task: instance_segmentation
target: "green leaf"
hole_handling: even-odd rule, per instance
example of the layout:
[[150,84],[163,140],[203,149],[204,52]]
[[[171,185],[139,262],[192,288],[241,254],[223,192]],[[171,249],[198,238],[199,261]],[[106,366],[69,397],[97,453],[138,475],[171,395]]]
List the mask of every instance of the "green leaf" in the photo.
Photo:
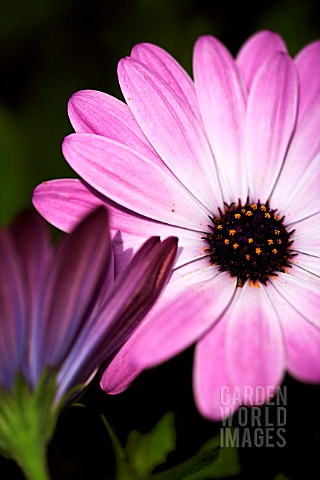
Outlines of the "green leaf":
[[219,455],[219,447],[210,448],[204,450],[200,450],[195,456],[188,460],[182,463],[177,466],[163,472],[156,474],[151,477],[152,480],[184,480],[198,478],[197,475],[199,472],[203,472],[206,474],[204,478],[208,478],[207,474],[209,466],[213,463],[218,459]]
[[176,436],[174,422],[174,414],[171,412],[167,412],[150,432],[144,434],[139,432],[136,430],[130,432],[125,449],[128,460],[137,478],[148,478],[155,467],[165,462],[169,453],[175,449],[176,443]]
[[[216,462],[212,463],[208,467],[205,471],[197,472],[192,478],[193,480],[197,480],[221,478],[234,476],[239,474],[241,470],[241,467],[237,448],[234,445],[229,447],[221,447],[219,451],[219,456]],[[205,451],[209,449],[215,449],[220,447],[220,433],[210,440],[204,445],[200,451]]]

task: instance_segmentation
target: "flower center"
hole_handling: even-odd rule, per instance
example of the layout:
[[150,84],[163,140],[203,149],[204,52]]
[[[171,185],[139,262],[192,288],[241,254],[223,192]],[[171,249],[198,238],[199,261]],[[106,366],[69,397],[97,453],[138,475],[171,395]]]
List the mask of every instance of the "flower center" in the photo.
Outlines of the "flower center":
[[259,201],[255,203],[249,203],[249,199],[243,207],[240,200],[237,206],[234,202],[230,205],[225,204],[224,212],[219,208],[219,216],[210,217],[212,224],[208,226],[210,230],[204,238],[209,244],[207,251],[210,255],[210,260],[212,264],[220,266],[219,271],[229,271],[230,275],[237,278],[237,283],[241,288],[248,279],[255,283],[259,281],[265,285],[271,275],[277,275],[276,271],[285,272],[285,267],[291,267],[290,259],[297,254],[290,249],[293,242],[290,238],[295,230],[288,231],[283,222],[284,217],[280,218],[276,209],[271,209],[268,201],[264,204]]

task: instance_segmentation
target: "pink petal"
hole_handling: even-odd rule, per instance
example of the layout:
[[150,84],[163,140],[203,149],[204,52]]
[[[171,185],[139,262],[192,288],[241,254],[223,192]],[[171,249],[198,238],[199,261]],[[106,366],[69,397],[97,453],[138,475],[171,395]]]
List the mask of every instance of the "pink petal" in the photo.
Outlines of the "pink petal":
[[292,191],[296,186],[304,172],[314,158],[320,151],[320,137],[319,133],[320,113],[320,42],[316,42],[306,47],[296,58],[295,63],[298,69],[300,83],[298,117],[294,135],[291,142],[281,175],[278,181],[273,197],[275,203],[280,205]]
[[266,60],[255,76],[249,96],[246,119],[246,155],[248,166],[248,179],[251,198],[264,200],[268,199],[281,169],[292,133],[296,122],[298,91],[298,81],[295,66],[290,57],[283,53],[278,53]]
[[167,52],[158,46],[148,43],[141,43],[134,46],[131,53],[131,58],[139,61],[158,74],[186,104],[194,114],[200,124],[202,122],[199,110],[199,107],[195,90],[194,84],[190,77],[177,61]]
[[37,186],[33,193],[32,201],[34,206],[42,216],[54,226],[66,232],[70,232],[79,222],[82,218],[101,205],[105,205],[104,197],[97,192],[95,194],[90,191],[83,182],[77,179],[58,179],[44,182]]
[[167,170],[155,164],[147,158],[125,146],[112,140],[91,134],[72,134],[65,138],[63,145],[63,152],[69,163],[82,178],[101,193],[121,205],[145,216],[171,224],[194,229],[201,223],[205,222],[208,214]]
[[320,361],[319,357],[320,347],[320,330],[312,324],[304,317],[303,312],[298,311],[289,304],[281,294],[281,290],[278,291],[274,289],[268,289],[268,294],[281,319],[281,324],[284,335],[286,350],[286,357],[287,368],[290,374],[302,381],[320,382]]
[[98,91],[86,90],[75,93],[70,99],[68,105],[68,112],[72,125],[77,133],[92,133],[107,137],[125,145],[146,156],[157,163],[162,163],[162,162],[143,134],[135,119],[127,105],[114,97]]
[[245,167],[242,160],[242,143],[246,101],[246,96],[240,75],[232,57],[228,51],[218,40],[210,36],[202,36],[196,41],[194,52],[194,69],[195,83],[201,112],[208,137],[217,165],[219,173],[227,190],[224,200],[233,201],[239,198],[245,199],[247,195],[247,186],[245,180]]
[[319,201],[320,197],[320,154],[318,154],[308,166],[297,180],[295,188],[286,191],[286,195],[282,195],[278,186],[272,201],[281,208],[281,213],[286,214],[286,222],[291,224],[299,221],[317,213],[320,211]]
[[190,192],[208,208],[221,203],[221,198],[215,166],[209,146],[202,130],[189,108],[185,104],[164,81],[164,80],[151,70],[130,58],[120,60],[118,71],[119,80],[123,94],[132,112],[144,133],[159,155],[168,167]]
[[235,280],[224,273],[217,274],[217,269],[207,264],[204,259],[194,263],[192,272],[192,264],[182,267],[173,273],[173,277],[159,302],[134,334],[116,356],[104,373],[102,380],[102,388],[111,393],[116,393],[126,388],[128,381],[132,381],[140,371],[166,360],[186,348],[199,338],[219,317],[231,300],[235,290]]
[[244,43],[237,56],[236,60],[239,67],[240,68],[246,82],[249,91],[250,90],[254,77],[260,67],[266,59],[278,52],[282,52],[287,53],[287,49],[285,44],[281,37],[276,33],[271,31],[263,30],[253,35]]
[[33,194],[33,202],[38,211],[52,224],[65,231],[70,232],[79,221],[99,205],[104,205],[108,208],[110,215],[110,228],[113,241],[117,273],[125,267],[136,250],[151,236],[156,235],[164,238],[171,235],[179,237],[179,246],[176,267],[197,259],[205,255],[206,243],[202,238],[207,225],[199,225],[199,231],[193,231],[157,222],[137,215],[132,212],[121,209],[105,197],[92,189],[92,192],[82,181],[75,179],[62,179],[42,183],[35,190]]
[[320,329],[320,319],[319,315],[320,301],[320,294],[319,283],[313,283],[312,281],[308,281],[293,274],[293,268],[288,275],[278,272],[278,275],[272,282],[275,288],[284,299],[296,310],[298,315],[304,317],[311,324]]
[[[266,293],[265,286],[251,286],[247,281],[242,289],[238,289],[236,298],[226,313],[226,319],[228,323],[226,343],[227,369],[232,383],[238,386],[244,393],[246,385],[263,387],[263,391],[258,393],[263,397],[254,399],[253,404],[268,400],[268,386],[279,386],[285,370],[283,340],[280,325],[280,321]],[[244,397],[242,402],[247,403]]]
[[295,59],[295,62],[298,68],[300,85],[299,115],[304,118],[313,107],[315,100],[319,104],[320,88],[320,41],[315,41],[307,46],[299,52]]
[[235,389],[230,380],[226,366],[226,345],[227,323],[227,319],[222,319],[214,325],[214,326],[203,338],[199,340],[196,346],[193,371],[193,381],[195,401],[200,413],[205,417],[212,420],[217,421],[232,414],[239,405],[240,396],[234,395]]

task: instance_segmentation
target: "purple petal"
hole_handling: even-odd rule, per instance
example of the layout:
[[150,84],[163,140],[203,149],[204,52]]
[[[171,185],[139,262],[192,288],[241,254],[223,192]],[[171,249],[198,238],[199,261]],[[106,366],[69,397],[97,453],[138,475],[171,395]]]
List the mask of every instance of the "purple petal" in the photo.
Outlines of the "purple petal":
[[31,301],[30,308],[30,315],[25,314],[28,331],[28,350],[23,365],[24,375],[29,379],[31,386],[35,386],[38,380],[38,369],[41,346],[39,339],[41,330],[40,326],[43,320],[39,316],[41,309],[41,298],[43,297],[46,286],[48,267],[53,255],[48,225],[39,215],[32,211],[29,212],[24,212],[17,217],[10,229],[18,253],[25,268],[26,281],[26,290]]
[[[281,324],[285,340],[287,368],[290,374],[302,381],[313,382],[320,382],[320,362],[319,358],[320,346],[320,329],[308,321],[303,314],[303,310],[299,312],[282,296],[282,290],[268,289],[268,293],[274,306],[276,309],[281,320]],[[301,289],[295,288],[293,294],[300,295]],[[300,307],[304,308],[303,303]]]
[[48,365],[56,366],[60,364],[71,347],[80,330],[87,321],[98,298],[101,289],[109,282],[113,282],[113,258],[109,233],[107,211],[101,206],[82,221],[74,231],[61,242],[52,266],[46,289],[47,294],[44,301],[42,312],[42,345],[43,349],[40,369]]
[[254,79],[248,100],[246,119],[246,154],[248,169],[249,190],[252,199],[265,201],[269,197],[281,168],[295,126],[297,110],[298,88],[297,73],[293,62],[287,54],[279,53],[270,58],[262,65]]
[[194,52],[194,69],[195,83],[201,112],[208,137],[217,165],[219,173],[227,190],[224,199],[230,201],[239,198],[246,199],[248,189],[245,180],[245,166],[242,160],[242,150],[243,128],[245,116],[246,96],[240,75],[231,54],[218,40],[210,36],[203,36],[196,41]]
[[137,326],[156,300],[167,282],[175,259],[177,248],[177,239],[171,237],[160,243],[156,237],[151,237],[141,248],[135,256],[122,276],[119,276],[111,296],[105,302],[97,316],[82,331],[59,376],[59,390],[61,394],[71,385],[86,380],[98,366],[120,347]]
[[287,53],[287,48],[282,38],[275,32],[264,30],[265,31],[260,31],[252,36],[244,43],[237,56],[237,63],[246,82],[249,91],[250,89],[254,78],[259,68],[267,58],[279,52]]
[[16,250],[11,237],[7,233],[0,230],[0,326],[1,330],[0,341],[0,385],[8,389],[12,388],[16,373],[22,368],[23,364],[24,356],[26,352],[27,329],[28,317],[30,313],[30,306],[25,287],[27,283],[27,278],[21,264],[20,258]]
[[177,61],[167,52],[158,46],[148,43],[141,43],[134,46],[131,53],[131,58],[139,61],[158,74],[186,104],[194,114],[200,124],[202,122],[194,84],[190,77]]
[[86,90],[75,93],[70,99],[68,106],[68,113],[72,124],[76,132],[83,133],[92,133],[107,137],[127,146],[142,154],[147,156],[157,163],[163,163],[145,137],[127,105],[114,97],[98,91]]
[[190,192],[208,208],[212,204],[221,204],[221,199],[219,185],[214,163],[210,149],[202,129],[190,110],[185,104],[164,81],[164,80],[151,70],[130,58],[125,58],[120,61],[118,69],[118,76],[123,94],[132,112],[144,133],[159,155],[168,167]]
[[207,213],[196,201],[166,169],[160,167],[141,155],[125,146],[114,141],[94,135],[86,134],[73,134],[65,138],[63,145],[63,152],[69,163],[83,179],[100,192],[125,207],[144,215],[170,224],[195,228],[206,221]]

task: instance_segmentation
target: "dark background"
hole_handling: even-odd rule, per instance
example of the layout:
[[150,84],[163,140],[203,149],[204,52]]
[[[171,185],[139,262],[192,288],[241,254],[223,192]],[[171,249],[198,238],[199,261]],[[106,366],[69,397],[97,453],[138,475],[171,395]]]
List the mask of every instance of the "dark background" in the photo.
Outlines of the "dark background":
[[[278,31],[284,38],[293,57],[307,43],[320,37],[320,1],[283,0],[264,2],[236,1],[182,0],[120,0],[116,1],[52,0],[1,0],[0,6],[0,224],[7,225],[16,212],[31,205],[31,194],[34,187],[43,180],[74,175],[63,159],[60,146],[63,137],[72,131],[66,113],[67,99],[77,90],[90,88],[104,91],[121,98],[116,75],[117,60],[129,53],[135,43],[145,41],[156,43],[168,50],[191,73],[192,47],[196,38],[203,33],[210,33],[220,38],[235,55],[247,37],[259,29],[266,28]],[[202,419],[194,407],[191,386],[192,348],[175,359],[151,371],[143,373],[126,392],[116,397],[109,397],[100,392],[97,381],[93,383],[82,399],[87,408],[70,408],[61,415],[49,453],[53,479],[105,479],[113,477],[114,463],[111,445],[99,415],[104,413],[123,442],[132,427],[147,431],[168,410],[175,411],[177,432],[177,451],[169,458],[169,465],[183,460],[195,452],[206,440],[219,431],[220,425]],[[246,479],[272,479],[280,472],[294,479],[320,478],[318,459],[320,453],[319,426],[320,387],[300,384],[287,377],[286,383],[288,387],[287,446],[281,449],[243,449],[239,452],[243,471],[237,478]],[[23,478],[12,462],[2,459],[0,463],[0,479]]]

